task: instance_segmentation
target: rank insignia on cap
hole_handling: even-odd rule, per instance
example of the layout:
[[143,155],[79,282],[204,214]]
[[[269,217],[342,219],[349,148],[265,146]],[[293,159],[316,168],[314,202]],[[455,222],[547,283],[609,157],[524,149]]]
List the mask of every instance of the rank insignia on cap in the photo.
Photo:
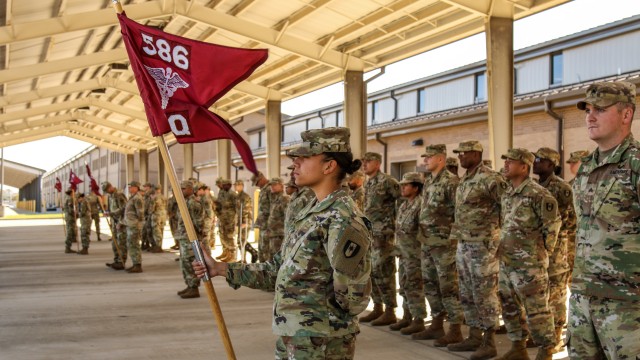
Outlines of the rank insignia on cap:
[[343,249],[343,253],[346,258],[351,258],[357,255],[360,250],[361,246],[356,243],[351,241],[352,240],[347,240],[347,241]]

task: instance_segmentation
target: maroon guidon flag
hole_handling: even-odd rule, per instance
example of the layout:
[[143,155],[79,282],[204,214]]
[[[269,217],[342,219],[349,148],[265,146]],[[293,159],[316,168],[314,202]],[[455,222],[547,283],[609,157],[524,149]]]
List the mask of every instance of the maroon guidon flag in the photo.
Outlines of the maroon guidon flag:
[[55,189],[59,192],[63,191],[62,190],[62,184],[60,179],[58,178],[60,177],[56,177],[56,182],[54,186]]
[[101,196],[100,192],[100,188],[96,181],[92,176],[90,168],[87,163],[86,165],[85,163],[87,174],[90,179],[90,187],[92,192],[99,196]]
[[267,49],[246,49],[227,47],[184,38],[142,25],[127,18],[124,12],[118,16],[125,45],[153,136],[160,136],[169,132],[173,133],[179,143],[194,143],[220,139],[232,139],[248,170],[257,173],[257,169],[250,147],[226,120],[207,109],[237,84],[244,80],[268,58]]
[[76,191],[77,189],[77,185],[83,182],[73,171],[74,170],[70,170],[69,180],[70,186],[73,191]]

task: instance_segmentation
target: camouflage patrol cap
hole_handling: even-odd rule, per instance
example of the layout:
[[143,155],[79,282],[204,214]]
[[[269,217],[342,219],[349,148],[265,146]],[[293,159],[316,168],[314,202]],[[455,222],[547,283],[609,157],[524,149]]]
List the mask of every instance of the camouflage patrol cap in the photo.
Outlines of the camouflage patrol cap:
[[244,181],[242,180],[236,180],[234,183],[234,185],[243,185],[244,187]]
[[456,153],[474,151],[483,152],[483,148],[479,141],[473,140],[472,141],[460,142],[458,148],[454,149],[453,152]]
[[222,178],[218,178],[220,179],[219,182],[222,185],[231,185],[232,183],[230,179]]
[[302,144],[296,148],[292,149],[287,152],[287,155],[293,157],[307,157],[329,152],[343,153],[347,153],[351,152],[350,143],[350,132],[349,128],[341,127],[330,127],[330,128],[306,130],[301,133]]
[[269,185],[278,184],[283,184],[283,182],[282,178],[278,177],[274,177],[269,181]]
[[382,160],[382,155],[378,153],[374,152],[368,152],[364,154],[362,158],[363,161],[369,161],[376,160],[381,162]]
[[143,187],[147,187],[154,188],[155,187],[154,184],[150,183],[151,182],[146,182],[143,186]]
[[422,154],[421,157],[430,157],[439,154],[445,154],[446,156],[446,145],[444,144],[432,144],[427,146],[426,145],[425,153]]
[[139,190],[140,188],[140,182],[134,180],[134,181],[129,182],[128,185],[128,186],[137,187]]
[[574,163],[581,162],[581,159],[589,155],[589,151],[585,150],[579,150],[570,153],[570,156],[566,163]]
[[636,90],[634,84],[626,82],[601,82],[590,85],[587,89],[585,94],[585,98],[577,103],[577,108],[584,111],[587,103],[600,108],[605,108],[621,102],[636,105]]
[[365,176],[364,172],[360,170],[359,170],[357,171],[356,171],[349,176],[350,179],[359,178],[364,178]]
[[520,148],[513,148],[508,150],[507,154],[504,154],[500,157],[503,159],[508,159],[513,160],[520,161],[530,166],[532,166],[535,156],[531,152],[526,149]]
[[77,194],[77,198],[84,198],[85,196],[85,194],[81,192],[80,192],[78,193]]
[[180,186],[182,189],[189,188],[194,188],[193,182],[189,180],[183,180],[182,182],[181,180]]
[[102,191],[106,192],[111,186],[112,186],[110,182],[106,181],[102,182],[101,185]]
[[458,167],[459,166],[458,159],[453,157],[448,157],[446,160],[446,166],[454,166]]
[[420,173],[416,172],[408,172],[403,175],[402,180],[398,183],[402,184],[417,183],[421,183],[424,181],[423,180]]
[[197,182],[193,183],[192,181],[194,191],[198,191],[199,190],[207,187],[205,183],[201,182]]
[[546,147],[542,147],[534,154],[537,158],[550,160],[555,166],[558,166],[560,162],[560,155],[556,150]]
[[252,185],[256,186],[258,181],[262,178],[264,178],[264,174],[261,172],[259,171],[255,174],[253,174],[250,180],[251,180]]

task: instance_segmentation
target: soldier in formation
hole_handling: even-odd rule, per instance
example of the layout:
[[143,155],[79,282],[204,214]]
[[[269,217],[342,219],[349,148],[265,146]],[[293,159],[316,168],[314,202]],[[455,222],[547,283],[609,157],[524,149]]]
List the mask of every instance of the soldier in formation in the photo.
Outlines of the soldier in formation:
[[446,160],[446,169],[450,172],[457,177],[459,177],[458,170],[459,172],[459,163],[457,158],[453,157],[447,157]]
[[113,238],[112,243],[112,249],[114,258],[113,263],[106,263],[106,266],[116,270],[124,270],[124,265],[126,262],[128,253],[127,248],[127,237],[126,228],[123,223],[125,208],[127,203],[127,199],[123,192],[117,189],[110,182],[103,182],[101,186],[103,191],[108,195],[107,205],[108,215],[111,219],[111,230]]
[[273,257],[281,248],[285,233],[285,215],[289,200],[289,196],[284,194],[283,182],[281,178],[272,178],[270,182],[270,192],[271,190],[269,217],[267,223],[267,227],[269,230],[269,246],[270,252],[267,261],[270,261]]
[[406,200],[399,206],[395,227],[399,264],[398,276],[400,285],[400,293],[404,299],[403,306],[404,313],[402,319],[394,324],[390,325],[390,330],[399,331],[404,335],[414,334],[425,330],[424,319],[426,315],[425,297],[423,285],[421,269],[420,242],[418,238],[421,201],[420,197],[423,185],[422,175],[416,172],[409,172],[404,174],[400,184],[402,197]]
[[256,174],[252,175],[251,181],[253,185],[258,187],[260,191],[258,198],[258,213],[253,227],[259,230],[258,248],[259,258],[260,262],[266,262],[270,253],[267,224],[270,210],[270,197],[271,193],[268,184],[269,182],[265,176],[260,171]]
[[[251,198],[244,190],[244,182],[241,180],[237,180],[234,185],[237,199],[237,205],[238,223],[240,227],[238,234],[238,245],[241,252],[244,245],[244,251],[250,253],[251,257],[250,263],[254,263],[258,261],[258,251],[248,242],[250,225],[253,218],[253,202]],[[246,261],[243,257],[240,261]]]
[[215,204],[209,186],[203,183],[197,183],[194,189],[196,192],[196,198],[200,203],[203,215],[200,241],[206,249],[210,250],[215,248],[215,241],[214,224],[216,219],[214,210]]
[[365,196],[364,186],[363,186],[365,178],[365,174],[360,170],[349,176],[348,180],[348,184],[350,191],[350,195],[360,210],[364,210]]
[[149,217],[150,221],[151,237],[151,246],[147,251],[154,253],[163,253],[163,248],[162,250],[164,228],[166,220],[166,216],[167,200],[161,192],[161,187],[157,185],[151,184],[150,188],[151,196],[151,203],[149,211],[151,212]]
[[513,347],[500,359],[528,359],[526,340],[529,333],[539,348],[536,360],[551,360],[556,341],[554,333],[554,319],[548,303],[549,295],[549,275],[548,270],[550,258],[549,254],[553,254],[556,247],[557,236],[561,223],[556,200],[550,192],[530,178],[529,174],[535,158],[527,149],[513,148],[503,155],[505,177],[511,182],[511,188],[502,196],[501,209],[502,228],[500,235],[499,257],[500,261],[499,291],[502,307],[502,315]]
[[100,224],[100,216],[99,212],[101,209],[101,203],[102,199],[98,195],[93,192],[89,192],[89,194],[85,196],[86,200],[89,204],[91,217],[93,223],[94,223],[97,239],[97,241],[101,241]]
[[[419,223],[423,236],[421,248],[421,262],[425,293],[431,309],[432,319],[431,325],[423,331],[412,335],[412,338],[422,340],[435,339],[434,346],[442,347],[462,341],[461,325],[464,321],[463,311],[459,298],[459,290],[456,263],[457,240],[450,237],[451,228],[454,221],[456,192],[459,182],[458,177],[445,168],[447,163],[446,156],[446,146],[442,144],[434,144],[426,147],[423,155],[426,169],[430,173],[425,182],[419,219]],[[449,323],[449,330],[445,333],[443,322],[446,317]]]
[[77,206],[78,206],[78,216],[81,224],[80,233],[82,248],[78,253],[80,255],[88,255],[88,251],[90,239],[89,240],[91,229],[91,206],[87,200],[84,193],[79,193]]
[[125,208],[122,225],[126,226],[127,236],[127,253],[131,258],[133,263],[132,267],[125,269],[129,273],[142,273],[141,236],[145,219],[145,207],[144,200],[140,192],[140,183],[137,181],[131,181],[128,185],[128,189],[130,196],[125,206]]
[[167,214],[169,222],[171,234],[174,239],[174,245],[170,248],[174,250],[179,250],[179,243],[176,237],[178,222],[178,213],[179,211],[177,201],[175,195],[172,196],[167,199]]
[[577,216],[576,255],[571,286],[568,327],[569,337],[568,351],[571,359],[635,359],[640,353],[640,284],[638,260],[640,256],[640,164],[640,143],[633,138],[631,126],[636,108],[636,86],[626,82],[595,83],[588,87],[584,99],[577,103],[578,109],[585,111],[585,120],[589,138],[597,144],[597,149],[583,159],[573,185]]
[[154,188],[153,184],[148,182],[143,185],[141,193],[143,197],[144,205],[144,209],[145,217],[141,237],[141,250],[148,250],[152,248],[153,234],[152,214],[153,198]]
[[569,169],[573,177],[569,182],[572,187],[575,180],[575,177],[581,164],[581,160],[589,155],[589,152],[585,150],[579,150],[570,153],[570,156],[566,163],[569,164]]
[[[271,262],[258,264],[224,263],[215,261],[204,254],[210,276],[225,276],[232,287],[248,286],[254,288],[275,289],[275,294],[272,329],[278,337],[275,353],[275,359],[353,359],[359,326],[357,316],[368,304],[371,287],[370,274],[371,269],[370,246],[372,240],[368,221],[340,185],[344,177],[360,168],[360,161],[354,160],[350,151],[348,128],[327,128],[316,130],[309,130],[302,133],[303,144],[289,153],[294,156],[296,183],[300,186],[308,186],[315,194],[315,198],[300,212],[293,215],[287,228],[286,242]],[[194,263],[197,275],[202,277],[207,269],[200,263]]]
[[380,171],[382,156],[378,153],[368,152],[363,155],[363,170],[368,177],[365,187],[365,202],[364,213],[372,224],[373,232],[372,257],[372,279],[373,285],[372,298],[374,305],[373,311],[359,320],[363,322],[370,322],[375,326],[391,325],[397,321],[395,311],[397,306],[396,297],[396,269],[394,252],[395,242],[396,201],[400,196],[400,187],[398,181],[392,177]]
[[[177,215],[178,219],[178,224],[176,232],[176,237],[180,245],[180,266],[185,284],[187,285],[185,289],[177,292],[177,295],[184,299],[195,298],[200,297],[199,288],[200,280],[195,274],[191,264],[195,258],[191,244],[189,240],[183,215],[178,211]],[[194,196],[194,183],[189,180],[185,180],[180,183],[182,193],[185,199],[190,218],[193,224],[196,234],[201,234],[201,228],[203,224],[203,212],[201,204]]]
[[65,253],[76,253],[76,251],[71,249],[72,242],[77,242],[77,230],[76,211],[75,209],[76,205],[73,196],[73,191],[69,189],[65,191],[63,207],[63,212],[64,216],[66,233],[65,244]]
[[219,260],[227,262],[233,262],[237,260],[237,257],[235,235],[237,224],[236,219],[236,211],[237,201],[235,192],[231,190],[231,181],[227,179],[220,179],[220,189],[217,197],[216,204],[218,222],[218,226],[220,234],[220,238],[223,249],[223,253],[218,258]]

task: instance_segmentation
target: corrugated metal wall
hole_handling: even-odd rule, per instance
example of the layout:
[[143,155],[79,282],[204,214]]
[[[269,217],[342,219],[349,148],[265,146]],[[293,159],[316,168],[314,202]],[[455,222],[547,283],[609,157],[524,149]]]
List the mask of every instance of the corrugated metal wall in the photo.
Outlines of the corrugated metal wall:
[[426,99],[425,112],[428,113],[435,112],[447,109],[470,105],[474,103],[474,92],[475,88],[474,81],[475,80],[474,76],[468,76],[463,78],[452,80],[452,81],[425,88],[425,101]]
[[523,94],[543,90],[549,88],[549,83],[550,59],[548,55],[517,63],[515,66],[516,70],[516,94]]

